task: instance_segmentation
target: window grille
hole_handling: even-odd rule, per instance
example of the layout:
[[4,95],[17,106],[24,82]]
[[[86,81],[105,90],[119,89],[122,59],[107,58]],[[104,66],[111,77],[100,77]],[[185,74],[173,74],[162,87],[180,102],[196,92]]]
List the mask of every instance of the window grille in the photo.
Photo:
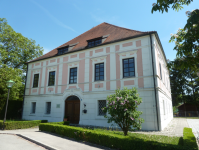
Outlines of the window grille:
[[101,64],[95,64],[95,81],[97,81],[102,80],[103,82],[104,78],[104,63],[99,63]]
[[98,103],[98,115],[100,116],[104,116],[106,113],[103,112],[102,108],[106,107],[106,100],[99,100]]
[[54,86],[55,80],[55,71],[51,71],[53,72],[49,72],[49,82],[48,86]]
[[33,87],[38,87],[39,75],[40,74],[34,74]]
[[58,55],[64,54],[64,53],[68,52],[68,47],[64,47],[59,49],[58,50]]
[[135,75],[135,71],[134,58],[130,58],[128,59],[123,59],[123,77],[134,77]]
[[51,112],[51,102],[46,102],[46,114],[50,114]]
[[102,39],[96,39],[94,40],[88,41],[88,47],[92,47],[98,45],[102,43]]
[[69,83],[72,84],[77,83],[77,68],[71,68],[70,70],[70,74]]
[[32,102],[32,108],[31,113],[34,114],[35,114],[36,108],[36,102]]

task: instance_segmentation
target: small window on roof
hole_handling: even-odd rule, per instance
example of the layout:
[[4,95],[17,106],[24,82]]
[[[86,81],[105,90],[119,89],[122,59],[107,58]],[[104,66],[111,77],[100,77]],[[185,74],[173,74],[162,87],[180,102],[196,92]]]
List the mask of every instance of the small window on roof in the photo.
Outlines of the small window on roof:
[[58,55],[60,55],[66,53],[68,51],[68,47],[62,47],[64,48],[59,48],[58,51]]
[[90,40],[88,42],[88,47],[91,47],[96,46],[102,43],[102,38],[98,39],[100,38],[92,40]]

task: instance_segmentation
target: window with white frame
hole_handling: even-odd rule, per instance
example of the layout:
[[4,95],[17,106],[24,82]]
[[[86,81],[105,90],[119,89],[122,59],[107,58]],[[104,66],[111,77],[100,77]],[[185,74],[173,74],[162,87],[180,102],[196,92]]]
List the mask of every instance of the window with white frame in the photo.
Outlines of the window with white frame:
[[95,64],[95,81],[103,81],[104,79],[104,63],[98,63],[100,64]]
[[75,68],[70,68],[70,75],[69,80],[69,84],[73,84],[77,83],[77,67]]
[[36,102],[32,102],[31,105],[31,114],[35,114],[36,110]]
[[123,75],[124,79],[126,77],[134,77],[135,75],[135,69],[134,58],[129,58],[127,59],[123,59]]
[[102,108],[106,107],[106,100],[98,100],[98,116],[104,116],[106,113],[103,112]]
[[50,73],[49,71],[49,81],[48,86],[54,86],[55,82],[55,71],[51,71]]
[[34,87],[38,87],[39,75],[40,74],[34,74],[33,87],[34,89]]
[[51,112],[51,102],[46,102],[46,114],[50,114]]

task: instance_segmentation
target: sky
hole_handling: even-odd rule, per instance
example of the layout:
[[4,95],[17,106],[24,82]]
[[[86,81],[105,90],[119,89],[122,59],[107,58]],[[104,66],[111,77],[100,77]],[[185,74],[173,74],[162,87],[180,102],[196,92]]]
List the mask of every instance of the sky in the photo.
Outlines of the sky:
[[17,32],[28,38],[35,40],[37,45],[38,44],[44,48],[44,53],[46,53],[74,38],[101,23],[106,22],[118,26],[140,31],[157,31],[167,58],[172,61],[176,58],[176,53],[173,49],[175,45],[174,43],[169,43],[170,33],[175,34],[179,28],[183,28],[187,21],[186,10],[191,11],[195,9],[199,6],[199,1],[196,0],[188,6],[182,6],[185,8],[177,12],[171,9],[170,8],[168,13],[155,12],[151,14],[152,4],[157,1],[155,0],[94,0],[0,0],[0,18],[6,18],[10,26]]

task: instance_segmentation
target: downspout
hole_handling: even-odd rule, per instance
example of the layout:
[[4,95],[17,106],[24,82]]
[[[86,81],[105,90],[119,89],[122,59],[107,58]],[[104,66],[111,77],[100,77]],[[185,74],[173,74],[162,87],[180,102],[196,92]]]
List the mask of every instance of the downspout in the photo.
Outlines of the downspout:
[[28,64],[27,64],[26,77],[25,82],[24,93],[23,98],[22,111],[21,120],[23,116],[24,104],[25,95],[26,85],[27,80],[28,68]]
[[152,64],[153,73],[154,81],[154,88],[155,96],[156,108],[157,118],[157,122],[158,132],[159,130],[159,122],[158,111],[157,98],[156,91],[155,80],[154,67],[153,53],[152,46],[152,38],[150,33],[150,38],[151,50]]

